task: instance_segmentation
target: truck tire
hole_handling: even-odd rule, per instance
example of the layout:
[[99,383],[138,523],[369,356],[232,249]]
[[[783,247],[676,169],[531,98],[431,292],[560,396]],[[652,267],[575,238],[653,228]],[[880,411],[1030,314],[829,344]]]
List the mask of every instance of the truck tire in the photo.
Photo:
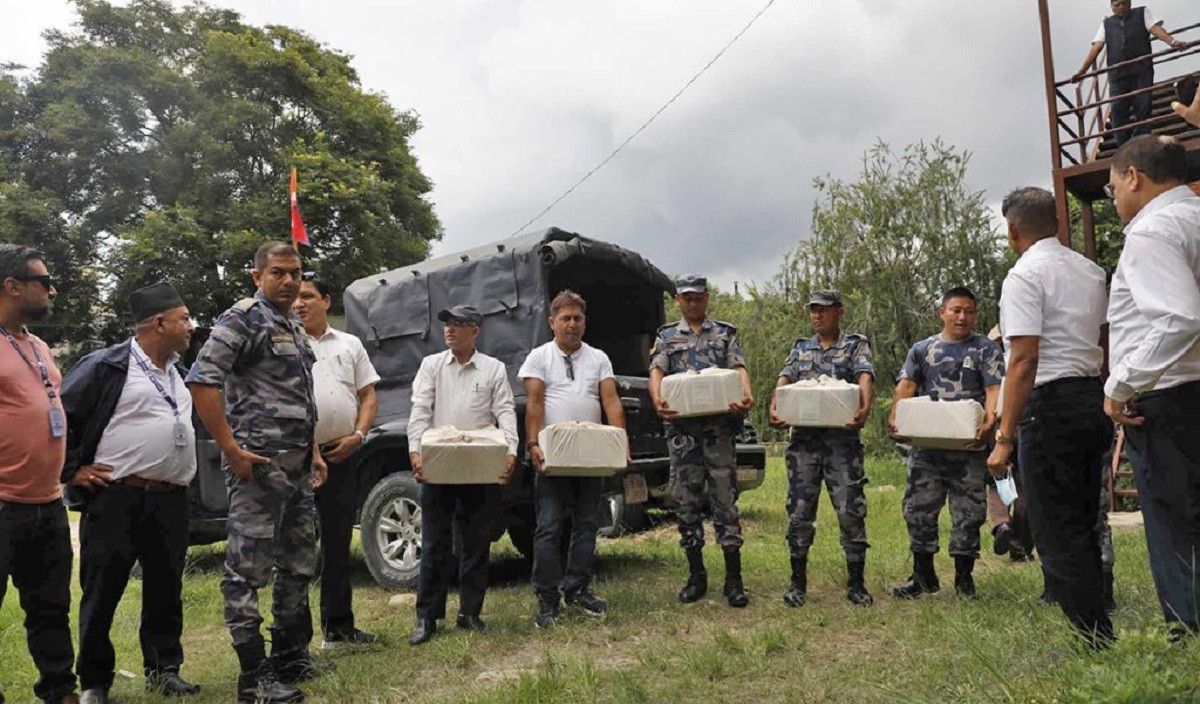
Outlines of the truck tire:
[[613,538],[643,530],[648,526],[649,521],[644,504],[630,504],[626,502],[623,494],[615,494],[602,499],[602,506],[599,536],[609,538]]
[[379,585],[385,588],[406,589],[415,587],[420,569],[421,543],[421,513],[418,483],[409,471],[387,475],[373,487],[365,500],[360,516],[360,536],[365,559],[369,570]]

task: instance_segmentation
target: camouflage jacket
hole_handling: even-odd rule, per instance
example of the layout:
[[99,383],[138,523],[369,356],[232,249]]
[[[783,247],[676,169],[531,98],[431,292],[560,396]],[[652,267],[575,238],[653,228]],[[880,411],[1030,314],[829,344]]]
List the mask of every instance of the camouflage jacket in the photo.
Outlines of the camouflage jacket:
[[864,335],[842,333],[836,342],[827,349],[822,348],[819,336],[803,337],[796,340],[778,376],[787,379],[790,384],[800,380],[815,380],[821,375],[856,384],[860,373],[874,374],[872,353],[869,342]]
[[745,366],[743,351],[737,337],[737,328],[729,323],[706,319],[699,333],[694,333],[686,320],[660,327],[650,355],[650,367],[659,369],[668,375],[685,372],[691,370],[698,371],[711,367],[730,369]]
[[987,387],[999,385],[1005,373],[1003,355],[996,344],[983,335],[975,334],[963,341],[956,342],[945,340],[939,334],[917,342],[910,350],[899,376],[899,380],[910,380],[917,384],[918,394],[948,401],[970,399],[985,405]]
[[250,451],[271,453],[306,448],[312,444],[317,414],[313,393],[312,370],[315,357],[300,323],[285,316],[259,292],[254,297],[241,300],[219,317],[187,376],[186,383],[223,387],[226,411],[235,439],[241,447]]

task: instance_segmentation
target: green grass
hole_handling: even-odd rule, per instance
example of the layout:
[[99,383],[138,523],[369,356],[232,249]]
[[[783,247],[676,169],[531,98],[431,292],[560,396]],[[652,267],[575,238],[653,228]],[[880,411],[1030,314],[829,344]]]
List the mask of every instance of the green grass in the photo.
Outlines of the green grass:
[[[950,589],[915,602],[897,602],[888,593],[911,569],[902,514],[903,468],[895,461],[870,462],[868,583],[878,602],[873,609],[854,609],[844,598],[844,565],[834,515],[823,498],[816,544],[810,558],[810,602],[804,609],[789,609],[780,602],[788,580],[787,549],[783,539],[785,480],[781,460],[772,459],[766,485],[741,497],[748,538],[743,562],[753,601],[747,610],[728,609],[718,598],[720,557],[716,547],[707,548],[712,583],[709,599],[685,608],[674,599],[686,569],[673,526],[666,522],[641,535],[601,542],[597,591],[611,602],[613,612],[600,622],[571,614],[549,633],[533,629],[534,600],[516,552],[505,541],[494,547],[493,582],[484,613],[493,631],[482,636],[444,630],[428,645],[411,649],[404,641],[413,617],[412,606],[390,607],[391,594],[374,586],[361,563],[356,566],[356,610],[360,626],[381,634],[384,644],[368,652],[337,656],[335,674],[305,687],[311,702],[577,703],[600,702],[1165,702],[1200,701],[1200,649],[1167,646],[1148,567],[1141,529],[1116,533],[1119,645],[1100,656],[1081,653],[1059,610],[1037,606],[1042,581],[1037,563],[1015,565],[992,555],[985,535],[985,556],[976,570],[980,599],[961,602]],[[237,665],[223,625],[219,582],[222,554],[218,546],[192,550],[185,594],[185,676],[205,685],[198,702],[230,702]],[[21,613],[12,590],[0,613],[0,683],[11,702],[27,701],[35,672],[25,650]],[[141,585],[132,581],[113,626],[119,668],[139,674],[135,681],[119,677],[113,692],[123,703],[157,701],[142,692],[137,637]],[[945,584],[952,575],[952,563],[943,551],[936,564]]]

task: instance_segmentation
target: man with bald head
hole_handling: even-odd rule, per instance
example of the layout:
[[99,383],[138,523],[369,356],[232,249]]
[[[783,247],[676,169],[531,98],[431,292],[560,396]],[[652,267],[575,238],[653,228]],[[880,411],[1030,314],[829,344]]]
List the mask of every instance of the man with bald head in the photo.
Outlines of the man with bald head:
[[147,689],[163,695],[193,695],[201,688],[181,680],[182,579],[188,541],[188,486],[196,472],[195,435],[191,420],[192,403],[179,359],[189,346],[194,327],[188,308],[170,284],[161,282],[134,291],[128,300],[136,326],[133,337],[88,355],[73,367],[63,383],[63,402],[68,421],[67,459],[61,476],[84,513],[80,523],[80,579],[83,590],[80,612],[80,652],[77,668],[83,690],[82,704],[104,704],[114,680],[116,659],[109,631],[135,562],[141,563],[143,595],[140,638]]

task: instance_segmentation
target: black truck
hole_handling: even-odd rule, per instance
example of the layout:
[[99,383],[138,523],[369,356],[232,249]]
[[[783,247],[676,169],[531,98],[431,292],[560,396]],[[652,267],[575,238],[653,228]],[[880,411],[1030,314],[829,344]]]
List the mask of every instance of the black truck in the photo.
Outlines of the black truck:
[[[384,587],[410,587],[416,583],[421,549],[419,492],[409,466],[406,431],[411,401],[411,385],[424,356],[445,350],[437,311],[455,304],[473,305],[485,316],[477,348],[505,363],[516,398],[519,428],[523,435],[524,391],[515,374],[530,351],[553,338],[547,325],[549,303],[560,290],[570,287],[588,302],[585,341],[609,354],[626,416],[633,463],[625,474],[611,479],[604,499],[607,535],[643,527],[647,508],[671,508],[668,489],[669,471],[664,427],[651,406],[648,391],[649,352],[658,327],[665,323],[664,294],[674,293],[670,278],[638,254],[611,244],[553,228],[359,279],[343,294],[347,331],[361,338],[381,379],[376,388],[380,404],[375,424],[359,454],[359,524],[363,553],[372,575]],[[203,432],[199,444],[200,470],[192,487],[194,541],[222,540],[227,502],[217,449]],[[502,511],[493,528],[493,540],[507,532],[518,551],[530,557],[535,523],[532,471],[524,463],[512,482],[502,488]],[[750,490],[763,483],[766,453],[748,422],[737,442],[739,489]]]

